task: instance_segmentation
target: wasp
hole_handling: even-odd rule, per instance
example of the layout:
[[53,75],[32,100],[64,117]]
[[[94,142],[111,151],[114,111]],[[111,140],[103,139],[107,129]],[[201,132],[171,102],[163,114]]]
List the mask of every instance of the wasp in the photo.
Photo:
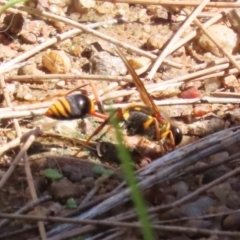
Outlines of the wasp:
[[95,111],[95,105],[92,99],[83,94],[74,94],[72,95],[71,95],[60,98],[51,105],[47,110],[45,114],[45,116],[58,120],[71,120],[83,118],[87,116],[88,115],[95,116],[103,119],[107,119],[109,117],[105,115]]
[[139,93],[140,97],[142,101],[145,105],[144,106],[140,105],[130,106],[125,109],[122,113],[123,119],[126,126],[127,131],[129,135],[139,134],[140,135],[145,135],[151,138],[158,141],[164,139],[169,139],[170,144],[174,147],[179,144],[182,140],[182,132],[180,128],[174,125],[166,118],[161,114],[158,108],[150,95],[147,91],[143,83],[138,76],[135,71],[129,63],[124,55],[120,49],[116,47],[117,52],[126,66],[133,79],[135,85]]
[[173,148],[182,141],[182,133],[180,129],[172,124],[167,118],[162,115],[150,95],[145,88],[143,83],[125,57],[120,49],[116,47],[116,51],[123,61],[132,77],[135,85],[140,95],[142,101],[144,105],[131,104],[124,109],[118,109],[117,114],[113,113],[109,116],[96,112],[94,102],[85,95],[81,94],[75,94],[61,98],[51,105],[45,114],[45,115],[52,118],[60,120],[67,120],[83,118],[89,114],[106,120],[90,135],[81,149],[85,148],[92,138],[100,132],[106,124],[107,125],[112,117],[117,116],[118,120],[122,122],[127,131],[127,135],[143,135],[152,140],[157,141],[164,139],[168,139],[170,144]]

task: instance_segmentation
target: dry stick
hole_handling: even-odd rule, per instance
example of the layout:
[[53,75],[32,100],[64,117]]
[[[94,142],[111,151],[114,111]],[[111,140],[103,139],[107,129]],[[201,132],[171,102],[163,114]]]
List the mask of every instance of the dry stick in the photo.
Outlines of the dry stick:
[[[174,99],[164,100],[154,101],[157,106],[181,105],[196,104],[201,103],[205,103],[218,104],[230,104],[230,103],[234,104],[238,104],[240,103],[240,99],[238,98],[225,98],[219,97],[221,98],[213,97],[201,97],[203,98],[189,99]],[[104,105],[104,108],[107,110],[115,109],[120,108],[124,108],[130,105],[126,103],[122,104],[112,104],[111,106],[107,105]],[[139,105],[142,105],[140,102]]]
[[[132,82],[132,78],[129,76],[123,76],[125,77],[117,76],[105,76],[99,75],[81,74],[46,74],[44,75],[34,75],[14,76],[10,76],[5,78],[5,81],[13,81],[11,80],[18,81],[25,81],[29,80],[42,82],[44,78],[45,79],[50,79],[50,80],[59,78],[60,79],[75,79],[73,80],[80,79],[98,80],[101,81],[121,81]],[[173,52],[182,46],[187,42],[196,36],[197,32],[198,31],[192,31],[192,32],[182,39],[178,41],[170,51],[169,54]],[[206,28],[210,26],[221,19],[222,18],[222,14],[218,14],[205,23],[202,25]],[[207,65],[205,63],[193,67],[194,69],[203,65]],[[142,73],[147,70],[145,68],[144,71],[142,69],[141,73]],[[217,64],[218,59],[215,63]],[[224,62],[218,62],[220,63],[218,64],[222,63]]]
[[[238,126],[233,128],[227,129],[216,133],[176,150],[156,160],[142,169],[138,171],[139,185],[143,191],[153,186],[153,185],[166,178],[167,176],[175,174],[189,166],[195,164],[198,160],[206,157],[222,149],[226,148],[232,145],[240,140],[240,127]],[[86,212],[76,217],[78,219],[86,219],[93,218],[102,214],[109,210],[122,204],[130,200],[130,189],[124,189],[115,194],[114,196],[108,199]],[[65,224],[57,227],[51,230],[47,235],[50,236],[61,233],[63,231],[72,229],[74,226],[70,224]]]
[[37,230],[37,226],[29,226],[31,227],[26,227],[16,230],[9,232],[11,231],[6,232],[2,234],[0,234],[0,239],[4,239],[2,240],[9,239],[13,239],[13,237],[17,235],[18,237],[22,235],[19,234],[27,233],[28,232]]
[[[216,185],[226,180],[231,177],[232,177],[240,172],[240,168],[238,168],[226,174],[206,185],[198,189],[184,197],[170,204],[162,205],[161,206],[153,207],[149,209],[149,213],[153,213],[167,211],[175,207],[179,207],[179,206],[184,204],[184,203],[188,202],[194,198],[198,195],[199,195]],[[117,215],[116,218],[118,220],[125,221],[129,219],[137,217],[135,211],[129,211],[127,214],[126,212],[124,217],[120,216],[120,219]]]
[[53,101],[43,102],[39,101],[41,102],[33,103],[26,104],[15,106],[3,108],[1,108],[1,113],[10,112],[11,110],[11,112],[23,110],[34,110],[44,108],[46,108],[53,103]]
[[[28,212],[41,203],[45,202],[51,199],[51,196],[47,195],[46,195],[42,197],[37,199],[37,201],[32,201],[30,202],[26,205],[15,212],[14,214],[20,214]],[[11,222],[10,219],[5,219],[0,222],[0,227],[1,229],[4,225],[5,226]]]
[[150,209],[150,213],[154,213],[158,212],[162,210],[171,209],[175,207],[178,207],[191,200],[197,196],[208,190],[216,185],[221,183],[234,176],[240,173],[240,167],[237,168],[222,176],[211,182],[210,183],[203,186],[193,192],[182,198],[168,205],[155,207]]
[[86,226],[80,226],[80,229],[78,228],[72,230],[67,232],[63,232],[62,234],[54,236],[55,237],[48,238],[48,240],[60,240],[71,239],[73,235],[75,237],[82,236],[89,233],[90,232],[94,231],[97,228],[93,225],[88,225]]
[[[220,97],[206,97],[191,99],[174,99],[160,100],[156,100],[154,101],[157,106],[178,105],[185,105],[189,104],[206,102],[211,103],[217,103],[222,104],[229,103],[236,104],[240,103],[240,100],[238,96],[234,98],[224,97],[226,98]],[[23,117],[40,116],[44,114],[51,103],[48,103],[46,107],[46,108],[41,109],[37,110],[20,110],[16,109],[13,111],[7,108],[8,111],[1,113],[0,114],[0,118],[2,119],[6,119],[16,117]],[[104,109],[108,110],[112,109],[123,108],[127,107],[130,104],[126,103],[123,103],[119,104],[113,104],[110,106],[106,104],[104,104]],[[0,147],[0,153],[16,146],[19,145],[19,141],[13,140],[6,145],[2,147]],[[138,92],[134,90],[130,90],[125,92],[120,95],[123,96],[127,96],[134,93]],[[113,98],[112,95],[107,95],[106,98],[101,98],[105,101]],[[143,103],[139,102],[139,106]],[[24,107],[28,108],[28,104]],[[117,93],[116,91],[116,95],[117,97]]]
[[162,63],[165,58],[169,55],[170,49],[174,46],[177,41],[181,36],[184,32],[185,30],[192,22],[202,10],[209,1],[210,0],[203,0],[201,4],[193,11],[189,17],[183,24],[180,28],[175,34],[166,47],[158,57],[155,62],[150,71],[147,77],[147,78],[152,79],[158,69]]
[[[30,135],[23,147],[18,154],[11,164],[9,168],[0,181],[0,188],[2,188],[3,187],[5,183],[11,175],[21,159],[23,157],[27,150],[30,146],[34,139],[33,136]],[[5,85],[3,78],[2,76],[0,79],[0,84],[4,92],[4,96],[7,103],[7,105],[11,105],[10,99],[8,94],[6,94]],[[16,139],[20,139],[22,136],[18,123],[16,119],[12,120],[14,121],[15,128],[17,132],[18,138]],[[9,144],[7,144],[0,149],[8,149]],[[3,152],[2,150],[1,155]]]
[[[194,81],[201,80],[207,78],[213,77],[217,75],[221,75],[220,76],[224,74],[223,70],[227,69],[230,65],[230,63],[225,63],[220,65],[211,67],[201,70],[197,72],[190,73],[186,75],[182,76],[169,80],[164,81],[164,82],[151,85],[146,85],[148,92],[162,91],[164,86],[169,86],[170,84],[179,83],[192,79],[190,80]],[[125,96],[136,93],[136,90],[127,90],[130,92],[127,92],[121,93]],[[108,100],[108,96],[110,99],[115,93],[112,92],[103,98],[103,100]],[[228,74],[231,74],[239,71],[236,68],[228,70]],[[221,71],[221,72],[210,74],[212,75],[205,75],[208,73],[215,72],[217,71]],[[163,105],[167,104],[164,101],[170,101],[172,100],[163,100],[163,101]],[[235,59],[238,60],[240,59],[240,56],[236,56]],[[224,63],[225,59],[222,59],[218,61],[220,62],[223,61]],[[180,101],[179,103],[183,100],[183,102],[188,103],[182,99],[178,100]],[[173,101],[177,103],[178,99]],[[199,77],[201,78],[196,78]],[[118,96],[120,95],[115,95]]]
[[218,162],[210,163],[206,165],[202,166],[194,166],[184,171],[178,175],[177,175],[172,178],[170,176],[169,180],[174,179],[181,177],[181,178],[184,177],[191,175],[194,175],[203,173],[211,169],[216,168],[224,164],[229,163],[235,161],[239,161],[240,159],[240,152],[239,152],[235,154],[234,154],[227,158]]
[[[227,69],[230,65],[229,63],[225,63],[218,66],[209,67],[209,68],[201,70],[201,71],[191,73],[174,79],[168,80],[164,82],[157,84],[146,86],[149,92],[152,92],[152,88],[156,91],[162,90],[163,85],[164,86],[168,86],[171,84],[180,82],[190,80],[190,79],[195,81],[218,76],[222,76],[227,73],[221,70],[223,70]],[[47,107],[53,102],[43,102],[41,103],[33,104],[18,106],[10,108],[5,108],[1,109],[1,113],[12,111],[22,110],[29,109],[35,109],[41,107]],[[21,116],[31,115],[31,111],[26,113],[22,112],[15,115],[14,116],[14,117]],[[238,72],[237,68],[232,68],[227,71],[228,74],[233,74]],[[122,95],[127,95],[132,94],[137,92],[134,90],[129,90],[129,93]],[[221,59],[216,61],[216,63],[226,62],[226,59]],[[4,115],[1,117],[7,118],[10,116],[2,114]],[[240,59],[240,56],[236,56],[235,59],[238,60]],[[41,114],[43,110],[39,111],[41,112],[35,114]],[[204,63],[201,67],[201,68],[205,66],[205,64]],[[212,72],[216,72],[217,73],[207,74]],[[32,112],[33,115],[36,112]]]
[[[151,91],[151,86],[157,91],[158,90],[161,90],[162,86],[167,85],[174,83],[190,80],[191,79],[195,81],[195,80],[199,80],[216,76],[222,76],[226,73],[224,71],[220,71],[227,69],[230,65],[229,63],[225,63],[218,66],[209,67],[209,68],[201,70],[201,71],[190,73],[186,75],[178,77],[173,79],[167,80],[161,83],[149,86],[147,84],[146,88],[150,91]],[[233,69],[229,69],[227,73],[230,74],[232,74],[237,72],[239,71],[235,69],[237,68],[231,68]],[[38,106],[47,107],[48,107],[50,103],[46,103],[42,102],[44,103],[39,103],[40,105]],[[26,109],[23,104],[23,106],[18,106],[13,108],[13,109],[17,109],[22,107],[22,110]],[[220,63],[226,61],[225,59],[219,59],[221,60],[217,60],[216,63]],[[6,110],[2,109],[1,108],[1,112],[10,111],[7,107]],[[235,56],[235,59],[238,60],[240,59],[240,56]],[[29,105],[29,107],[34,106],[32,109],[36,108],[35,107],[33,104]],[[205,74],[210,73],[212,72],[218,72],[208,75]],[[203,66],[205,65],[200,65]],[[199,78],[196,77],[201,77]]]
[[93,80],[102,81],[117,82],[121,81],[132,82],[132,81],[131,77],[114,76],[100,75],[82,74],[47,74],[43,75],[30,75],[16,76],[12,76],[6,77],[5,81],[23,81],[25,82],[29,80],[42,82],[43,80],[41,79],[48,79],[52,81],[52,79],[68,79],[79,80],[77,79]]
[[109,176],[106,176],[102,175],[96,182],[94,187],[92,188],[81,202],[79,206],[77,207],[80,208],[89,202],[100,188],[100,187],[104,181],[108,180],[109,178]]
[[[6,151],[17,146],[22,142],[25,142],[26,148],[30,146],[26,145],[27,141],[28,141],[29,137],[33,135],[38,136],[42,131],[40,127],[36,127],[35,129],[28,132],[21,137],[18,137],[13,140],[10,142],[1,147],[0,148],[0,155],[1,155]],[[21,150],[17,156],[17,157],[13,160],[17,162],[14,164],[17,164],[20,160],[21,159],[23,154]],[[20,154],[21,152],[21,156],[18,156]]]
[[[10,77],[6,80],[12,81],[10,80],[19,80],[19,81],[27,79],[44,78],[42,79],[49,78],[58,78],[62,79],[66,78],[75,79],[79,78],[79,79],[83,78],[86,79],[97,80],[104,81],[102,80],[113,81],[133,81],[129,78],[121,77],[110,77],[94,75],[81,75],[81,76],[74,74],[69,74],[65,75],[59,74],[52,74],[50,75],[40,75],[34,76],[30,75],[22,76],[16,76]],[[176,44],[171,51],[171,52],[175,50],[185,43],[186,43],[187,40],[196,35],[196,31],[192,32],[185,38]],[[164,85],[169,83],[169,81],[174,82],[176,82],[188,79],[197,77],[199,73],[196,75],[187,75],[183,76],[179,79],[172,79],[160,84],[160,85]],[[210,26],[212,23],[221,18],[222,14],[216,15],[216,19],[214,18],[210,20],[202,26],[206,27]],[[193,71],[201,68],[205,68],[208,64],[204,63],[193,67]],[[224,59],[216,60],[215,63],[218,64],[226,62],[225,57]],[[200,73],[203,74],[207,73],[210,69],[205,72]],[[218,76],[222,76],[223,72],[220,73],[222,74],[218,75]],[[237,55],[235,60],[239,59]],[[212,69],[213,72],[215,70],[213,69]],[[235,73],[235,72],[236,71],[232,72]],[[220,69],[215,69],[218,70]]]
[[[228,75],[237,73],[239,71],[235,68],[227,69],[230,64],[224,65],[216,66],[206,69],[204,69],[198,72],[189,74],[157,84],[146,86],[149,92],[152,92],[162,90],[162,86],[169,86],[175,83],[181,83],[188,80],[195,81],[203,80],[203,79],[221,76],[224,76],[226,73],[226,69]],[[29,116],[42,115],[46,109],[52,102],[45,102],[33,104],[25,105],[18,106],[10,108],[2,108],[1,111],[0,118],[4,118],[19,117]],[[157,105],[178,104],[187,104],[198,101],[202,99],[189,100],[181,99],[179,100],[164,100],[160,102],[156,102]],[[119,96],[125,96],[137,93],[137,90],[127,90],[129,91],[119,92],[123,95],[116,95]],[[225,99],[209,98],[209,102],[224,103],[227,101]],[[227,62],[226,58],[215,61],[215,63]],[[106,96],[105,95],[104,100],[112,99],[112,94],[110,94]],[[116,104],[112,107],[116,108],[120,106],[126,107],[126,104]],[[232,99],[228,100],[234,103],[238,102],[238,99]],[[201,64],[198,68],[205,68],[206,64]],[[216,71],[220,72],[218,72],[206,75],[206,73],[212,72]],[[33,110],[38,108],[45,107],[45,108],[37,110]],[[23,110],[34,109],[31,111],[25,111]],[[240,57],[236,56],[237,61]],[[222,68],[223,71],[219,71]],[[106,108],[110,108],[107,105]]]
[[[240,66],[235,59],[231,53],[225,49],[216,37],[211,34],[208,30],[206,30],[198,19],[195,19],[194,22],[214,44],[220,49],[233,65],[240,71]],[[188,15],[190,15],[190,11],[186,9],[183,9],[184,12]]]
[[[98,220],[88,220],[90,219],[85,220],[73,219],[57,217],[53,217],[33,216],[22,215],[10,214],[6,214],[0,213],[0,218],[20,219],[21,220],[30,221],[28,220],[35,221],[42,221],[60,223],[86,224],[95,225],[110,226],[126,228],[134,228],[139,229],[142,227],[140,223],[134,223],[118,222],[114,221]],[[166,226],[156,225],[152,224],[152,228],[155,229],[169,232],[170,231],[176,232],[179,233],[194,233],[211,235],[228,236],[234,236],[240,237],[240,232],[228,231],[209,230],[194,228],[180,227],[170,226]],[[57,239],[59,238],[49,238],[49,240]]]
[[216,97],[223,97],[227,98],[234,97],[240,98],[240,93],[234,92],[219,92],[215,91],[217,92],[211,92],[210,95]]
[[[36,75],[14,76],[10,76],[5,79],[5,81],[12,81],[10,80],[19,81],[34,80],[38,80],[42,82],[42,79],[57,79],[55,78],[64,79],[86,79],[104,81],[102,80],[111,81],[123,81],[132,82],[132,81],[131,77],[121,77],[96,75],[92,75],[80,74],[82,75],[74,74],[49,74],[45,75]],[[197,32],[198,31],[193,31],[190,33],[185,37],[176,43],[172,49],[170,50],[169,54],[173,52],[177,49],[196,36]],[[206,28],[210,26],[222,18],[222,14],[218,14],[202,25]]]
[[[149,92],[161,91],[168,86],[173,86],[174,82],[179,82],[179,85],[182,81],[186,81],[192,78],[192,81],[198,81],[203,79],[208,78],[219,76],[223,76],[225,73],[225,71],[221,71],[216,73],[205,75],[206,72],[214,71],[222,69],[230,65],[228,64],[217,66],[194,73],[188,74],[179,78],[176,78],[162,83],[151,85],[146,86]],[[23,105],[10,108],[8,107],[1,109],[0,118],[4,119],[14,117],[34,116],[41,115],[45,112],[47,107],[51,105],[53,101],[49,102],[46,102],[30,104]],[[223,98],[219,98],[203,97],[204,98],[192,99],[173,99],[167,100],[155,101],[157,105],[161,106],[165,105],[180,104],[186,104],[195,103],[203,101],[209,101],[209,103],[226,103],[230,102],[235,103],[239,103],[239,98],[232,98],[227,100]],[[103,101],[115,98],[116,97],[127,96],[133,94],[138,94],[136,90],[121,90],[109,93],[103,97]],[[126,107],[126,103],[122,104],[115,104],[111,107],[115,108],[122,107]],[[228,70],[228,74],[233,74],[239,71],[235,68]],[[105,105],[106,109],[110,109],[108,105]],[[199,76],[203,75],[202,77],[196,78],[195,77]],[[226,61],[222,59],[218,61]],[[240,57],[236,57],[237,60]],[[27,110],[31,108],[33,110]],[[101,95],[104,93],[102,91]],[[41,109],[37,108],[41,107]]]
[[[192,31],[188,34],[183,39],[179,39],[173,47],[174,48],[170,49],[169,54],[173,53],[176,50],[185,44],[192,39],[197,35],[197,31],[195,30],[193,31]],[[210,19],[205,23],[202,25],[206,28],[210,27],[212,25],[218,21],[223,17],[223,13],[221,13],[216,15]]]
[[198,17],[201,18],[212,18],[216,16],[216,13],[204,12],[200,12],[202,13],[199,13]]
[[[98,90],[98,95],[101,96],[109,92],[112,92],[114,88],[115,90],[119,85],[119,84],[115,82],[116,83],[112,83],[107,86],[102,90]],[[90,97],[88,98],[94,99],[94,95],[92,94],[88,96]]]
[[[131,51],[147,57],[151,59],[156,59],[156,55],[153,54],[140,49],[131,45],[118,40],[105,34],[101,33],[98,31],[91,29],[88,25],[84,25],[76,22],[69,19],[58,16],[44,11],[40,11],[36,9],[28,7],[22,7],[18,8],[20,9],[34,15],[46,17],[53,20],[60,21],[80,29],[83,31],[96,36],[107,41]],[[181,64],[167,60],[163,61],[169,65],[178,68],[182,68],[182,64]]]
[[[99,1],[116,3],[126,3],[133,4],[152,5],[156,5],[171,6],[194,7],[199,5],[203,1],[196,1],[198,0],[192,1],[178,1],[160,0],[99,0]],[[227,8],[239,8],[240,6],[240,2],[209,2],[211,3],[207,3],[206,7],[210,7]]]
[[[225,57],[223,58],[218,59],[214,60],[210,61],[212,62],[207,62],[193,66],[192,67],[190,70],[190,73],[198,71],[200,71],[209,67],[218,65],[223,64],[229,62],[229,60]],[[234,56],[235,58],[235,60],[239,60],[240,59],[238,55]]]
[[[175,83],[181,83],[184,81],[190,80],[191,78],[191,81],[197,81],[218,76],[222,76],[226,74],[227,73],[228,75],[237,73],[239,71],[235,68],[229,68],[230,65],[227,58],[223,58],[212,62],[198,65],[199,69],[203,68],[203,69],[197,72],[193,72],[183,76],[176,78],[164,81],[165,82],[150,85],[150,84],[145,86],[149,92],[153,92],[163,90],[162,88],[164,87],[171,86]],[[122,97],[123,96],[128,96],[126,95],[137,93],[137,91],[135,90],[127,90],[130,92],[127,94],[123,93]],[[234,56],[235,60],[240,60],[240,56],[236,55],[238,56]],[[210,72],[215,72],[217,73],[207,74],[208,73],[212,73]],[[209,64],[209,68],[206,69],[206,68]],[[104,100],[107,100],[106,96]],[[217,66],[216,65],[216,64],[221,64]],[[212,67],[210,66],[215,65]],[[225,71],[220,71],[223,70]],[[119,96],[121,95],[116,95]]]
[[[166,205],[154,208],[150,208],[150,213],[156,212],[160,208],[162,208],[162,210],[169,210],[169,206],[170,207],[172,208],[172,204],[168,204],[170,205]],[[160,174],[159,175],[163,174],[163,175],[167,176],[170,174],[165,174],[164,171],[169,171],[166,169],[160,170],[155,166],[151,167],[150,165],[151,169],[150,170],[152,170]],[[237,172],[233,171],[230,176],[228,175],[224,175],[224,178],[228,178],[233,175],[237,174],[237,173],[240,169],[238,169]],[[191,153],[193,156],[193,158],[200,159],[195,155],[194,154],[188,151],[186,151],[186,153],[189,152],[188,155],[191,156]],[[136,216],[135,212],[130,214],[126,217],[131,218]],[[165,159],[167,160],[164,156],[161,161],[157,164],[160,165],[165,162],[162,160]],[[151,175],[151,174],[153,175],[154,173],[150,173],[150,171],[145,171],[146,172],[144,175],[146,174]],[[197,147],[192,151],[196,151],[197,148],[200,152],[201,150],[201,148]],[[142,170],[144,172],[144,169],[137,171],[140,173],[141,173]],[[188,201],[191,199],[186,199],[185,197],[184,201]],[[200,140],[199,143],[203,143],[204,145],[204,142]],[[181,161],[177,164],[182,165]],[[178,168],[180,172],[183,167],[182,168]],[[222,178],[217,180],[222,181],[223,181]],[[192,197],[196,196],[195,194],[193,195],[190,196]],[[179,204],[179,201],[178,201],[174,203],[177,204],[175,203]],[[210,140],[208,144],[212,144]],[[152,176],[156,178],[156,173],[155,174],[155,176]],[[170,157],[173,159],[174,157],[175,156]],[[149,177],[148,179],[145,181],[149,181]],[[120,218],[125,220],[127,220],[124,218]],[[191,144],[192,146],[196,144]],[[176,153],[172,154],[170,155],[176,155],[174,154]],[[179,200],[182,201],[183,198]],[[181,149],[178,150],[181,152]],[[146,175],[144,178],[146,179]],[[145,170],[149,170],[148,169],[145,169]],[[224,141],[225,140],[221,141],[224,142]],[[172,166],[168,167],[171,168],[171,167]],[[216,136],[218,135],[217,133]],[[212,148],[211,146],[210,149]],[[182,204],[184,203],[183,201]],[[239,128],[238,126],[237,128]],[[206,137],[205,139],[207,139]],[[220,137],[219,139],[221,139]],[[184,149],[183,147],[182,149]],[[174,167],[173,165],[172,167]],[[198,191],[197,189],[196,191]],[[206,144],[207,146],[207,143]],[[176,156],[177,158],[177,155]]]
[[[104,94],[103,98],[102,96],[102,101],[110,100],[115,99],[118,97],[122,97],[130,95],[139,95],[139,93],[136,89],[128,90],[118,90],[117,88],[117,90],[109,92],[109,93]],[[162,86],[158,86],[157,90],[156,88],[156,84],[149,84],[145,85],[145,87],[148,91],[148,93],[152,93],[162,91],[162,92],[166,90],[167,90],[168,87],[178,87],[182,84],[180,82],[178,83],[170,83]]]
[[[58,78],[61,79],[87,79],[91,80],[108,81],[121,81],[132,82],[132,80],[130,76],[120,77],[122,76],[108,76],[96,75],[92,75],[80,74],[82,75],[74,74],[47,74],[45,75],[36,75],[12,76],[6,77],[5,81],[13,81],[11,80],[18,81],[24,81],[30,80],[38,82],[42,82],[44,78],[45,79],[50,79],[50,80]],[[198,31],[193,31],[190,33],[185,37],[176,43],[169,53],[169,54],[173,52],[177,49],[196,36],[197,32]],[[217,14],[217,15],[210,19],[210,20],[203,24],[203,26],[207,28],[222,18],[222,14]],[[141,69],[140,73],[142,73],[146,71],[146,69]]]
[[240,213],[240,210],[236,210],[228,211],[227,210],[224,212],[222,212],[214,214],[208,214],[197,217],[187,217],[177,218],[169,220],[161,220],[156,222],[156,223],[163,224],[169,223],[178,222],[189,220],[193,220],[208,219],[212,218],[221,217],[235,213]]
[[[27,180],[31,196],[34,202],[38,200],[37,192],[36,194],[36,189],[34,183],[34,181],[31,170],[28,156],[27,155],[25,150],[24,157],[24,162],[25,170],[27,178]],[[46,234],[46,232],[44,224],[42,221],[38,221],[40,222],[37,222],[41,238],[41,240],[45,240],[47,239]],[[38,214],[41,215],[42,215],[42,213],[41,209],[37,206],[35,209]],[[35,140],[35,136],[32,136],[28,139],[32,138],[32,142]]]
[[[106,229],[101,231],[89,237],[88,240],[101,239],[108,240],[112,240],[112,238],[108,238],[110,237],[108,236],[115,235],[117,234],[113,234],[120,228],[108,228]],[[92,230],[91,232],[88,233],[91,234],[92,234]],[[116,239],[115,237],[114,239]],[[106,237],[107,236],[109,237]]]
[[[198,80],[203,78],[204,79],[212,75],[214,75],[214,76],[220,73],[221,71],[221,74],[225,73],[226,75],[226,72],[221,70],[227,70],[227,74],[237,73],[234,71],[236,70],[228,69],[231,63],[226,63],[216,66],[210,67],[206,69],[201,70],[197,72],[190,73],[183,76],[178,77],[173,79],[167,80],[161,83],[155,85],[155,89],[159,86],[168,85],[166,84],[180,82],[190,80],[190,79],[193,80],[199,79]],[[234,57],[238,60],[239,58],[240,60],[240,56],[239,56]],[[211,74],[211,75],[209,74],[210,72]],[[232,68],[235,69],[237,68]],[[217,73],[212,73],[215,72]],[[205,75],[208,74],[210,75]],[[238,70],[237,71],[238,73]]]
[[[27,179],[28,184],[33,201],[37,201],[37,196],[31,171],[30,166],[28,161],[28,157],[26,153],[27,149],[31,146],[32,142],[35,140],[35,136],[33,135],[28,138],[28,139],[26,143],[24,144],[19,153],[3,177],[0,181],[0,188],[2,187],[11,175],[18,163],[21,158],[21,154],[23,158],[25,163],[25,168]],[[0,84],[3,91],[4,96],[7,106],[11,107],[12,106],[10,98],[8,92],[7,93],[5,82],[3,76],[1,76],[0,79]],[[38,222],[38,226],[41,238],[42,240],[46,239],[46,233],[45,228],[43,222]],[[20,137],[22,136],[21,130],[19,125],[17,119],[13,119],[14,126],[17,133],[17,136]],[[36,207],[37,212],[40,214],[42,213]]]
[[[69,38],[82,32],[82,31],[78,29],[74,29],[65,33],[57,35],[57,36],[49,40],[22,54],[13,59],[6,63],[1,65],[0,68],[0,74],[2,74],[8,71],[8,69],[12,67],[14,65],[30,57],[44,49],[60,41],[62,41]],[[119,22],[115,19],[111,20],[110,20],[98,23],[95,23],[87,25],[88,28],[92,28],[101,26],[107,24],[113,24]]]
[[237,68],[228,68],[222,71],[210,74],[194,79],[194,81],[203,80],[209,78],[224,76],[229,75],[235,74],[240,72],[239,71]]
[[92,200],[85,204],[80,206],[76,209],[75,209],[69,213],[65,214],[63,214],[63,217],[69,217],[80,213],[81,212],[82,212],[88,208],[92,207],[98,204],[102,201],[109,197],[111,197],[113,195],[110,191],[110,193],[108,193],[98,196],[96,199]]
[[[154,175],[154,181],[164,179],[173,173],[176,173],[179,169],[183,169],[187,166],[185,164],[193,165],[199,159],[205,158],[202,156],[208,156],[213,153],[214,148],[216,153],[220,148],[222,150],[230,146],[238,141],[237,139],[240,139],[240,126],[235,126],[237,127],[230,128],[210,135],[178,149],[156,160],[144,168],[137,171],[139,177],[143,178],[143,182],[147,182],[151,180],[152,175]],[[168,164],[167,168],[165,164]],[[147,175],[149,177],[146,179]],[[198,151],[195,150],[198,149]],[[161,168],[164,167],[164,169]]]
[[0,146],[0,155],[1,155],[8,150],[17,146],[21,143],[21,138],[19,137],[20,138],[16,138],[10,142],[9,141],[6,145],[5,143],[1,148]]
[[[132,79],[130,75],[124,76],[119,76],[99,75],[83,74],[79,74],[73,73],[75,74],[52,74],[32,75],[27,75],[17,76],[19,75],[6,77],[5,81],[10,82],[8,81],[13,81],[26,82],[30,80],[33,82],[37,82],[50,81],[60,81],[55,79],[58,79],[77,80],[81,79],[88,80],[105,81],[112,82],[119,82],[123,81],[128,82],[132,82]],[[146,65],[146,66],[136,70],[137,74],[139,75],[146,71],[149,66],[150,65]]]
[[110,235],[106,237],[105,235],[104,240],[112,240],[119,239],[119,237],[124,235],[124,234],[127,232],[118,228],[114,230],[117,231],[111,235]]
[[[42,115],[45,113],[47,108],[48,107],[52,104],[50,103],[49,102],[48,106],[46,106],[46,108],[44,108],[36,110],[16,110],[12,111],[12,110],[6,112],[0,113],[0,118],[5,119],[10,118],[27,117],[32,117]],[[28,108],[28,105],[24,106],[27,108]]]

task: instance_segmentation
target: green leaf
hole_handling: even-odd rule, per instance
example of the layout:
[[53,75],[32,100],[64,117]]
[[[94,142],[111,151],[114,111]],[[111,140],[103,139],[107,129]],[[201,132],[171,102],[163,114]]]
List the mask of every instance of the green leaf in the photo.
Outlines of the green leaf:
[[64,176],[58,172],[58,170],[50,168],[49,169],[45,169],[44,172],[45,176],[53,180],[57,180],[62,178]]
[[106,170],[103,166],[97,165],[93,167],[92,170],[94,173],[101,175],[111,176],[114,172],[114,171],[107,169]]
[[67,201],[67,207],[70,208],[74,209],[78,207],[77,206],[76,202],[74,198],[69,198]]

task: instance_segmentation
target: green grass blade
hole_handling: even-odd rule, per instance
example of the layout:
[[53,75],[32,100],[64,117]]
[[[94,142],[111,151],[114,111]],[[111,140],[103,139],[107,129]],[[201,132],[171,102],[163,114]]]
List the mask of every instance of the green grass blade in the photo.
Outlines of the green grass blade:
[[10,0],[8,3],[3,6],[0,10],[0,15],[4,12],[9,8],[19,3],[22,3],[27,1],[29,0]]
[[137,182],[132,165],[132,161],[128,149],[125,147],[124,142],[123,136],[118,122],[116,118],[113,118],[111,122],[116,132],[116,136],[118,144],[117,148],[119,157],[122,163],[122,168],[125,175],[126,180],[131,190],[132,199],[135,205],[136,210],[138,215],[138,217],[142,225],[142,229],[143,235],[145,240],[152,240],[154,239],[154,235],[148,215],[147,210],[146,204],[145,204],[142,193],[138,185],[137,186]]

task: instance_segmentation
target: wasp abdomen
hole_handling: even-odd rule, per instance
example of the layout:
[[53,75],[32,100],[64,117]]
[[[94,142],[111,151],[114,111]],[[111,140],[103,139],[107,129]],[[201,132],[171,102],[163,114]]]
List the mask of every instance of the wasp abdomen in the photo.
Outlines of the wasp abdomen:
[[94,107],[92,101],[87,96],[80,94],[74,94],[76,95],[72,95],[65,97],[59,99],[50,106],[45,114],[45,115],[54,119],[61,120],[70,120],[82,118],[93,111]]

